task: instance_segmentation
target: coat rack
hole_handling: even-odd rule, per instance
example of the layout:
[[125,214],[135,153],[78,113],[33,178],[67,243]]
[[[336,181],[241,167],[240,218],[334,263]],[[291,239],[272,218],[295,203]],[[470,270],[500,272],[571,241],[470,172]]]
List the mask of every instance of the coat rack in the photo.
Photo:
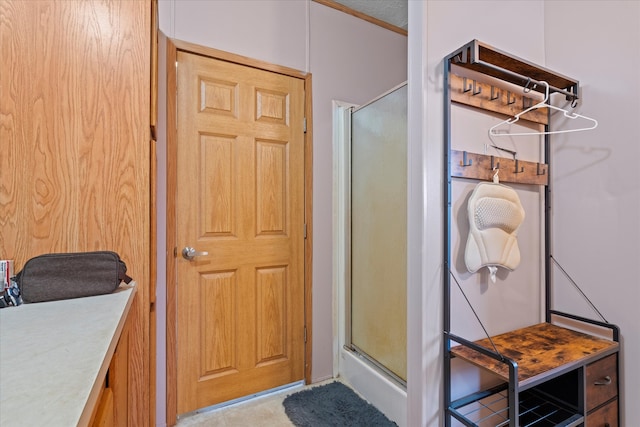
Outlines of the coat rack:
[[[619,342],[618,326],[553,309],[553,276],[551,272],[551,201],[549,167],[552,160],[551,134],[555,133],[548,122],[549,113],[559,108],[550,104],[542,105],[550,94],[561,95],[575,107],[580,94],[578,81],[501,51],[477,40],[473,40],[444,58],[444,155],[443,252],[443,383],[445,416],[444,427],[451,427],[454,422],[468,426],[504,426],[515,427],[537,424],[572,426],[589,424],[618,425],[619,389],[617,381]],[[453,252],[460,249],[452,240],[453,216],[452,177],[491,181],[499,170],[499,182],[538,185],[543,188],[544,253],[543,257],[544,275],[539,287],[544,290],[544,322],[492,336],[484,326],[455,276]],[[526,120],[540,128],[538,143],[544,144],[544,163],[520,160],[509,150],[493,146],[514,156],[507,158],[452,149],[452,102],[507,116],[506,124],[510,125],[519,120]],[[485,332],[486,338],[473,341],[458,335],[452,329],[453,309],[451,295],[453,279]],[[451,363],[454,358],[463,363],[477,366],[501,380],[497,386],[481,383],[475,391],[466,396],[453,398],[453,374],[458,368]],[[612,334],[608,339],[577,331],[583,328]],[[576,330],[562,326],[563,321],[572,323]],[[584,342],[585,346],[578,350],[578,342]],[[521,89],[508,89],[517,84]],[[578,116],[571,112],[570,119]]]
[[[451,100],[458,103],[510,116],[514,116],[523,110],[528,108],[541,100],[537,98],[527,96],[520,90],[514,89],[513,91],[497,85],[479,81],[478,80],[451,74],[450,78],[451,92]],[[544,125],[548,124],[547,108],[542,108],[523,115],[520,120],[526,120],[535,123]]]
[[504,182],[539,185],[547,185],[548,181],[548,175],[547,173],[548,165],[545,164],[484,154],[472,153],[465,151],[451,150],[451,173],[452,177],[458,177],[491,181],[497,169],[500,173],[500,181]]

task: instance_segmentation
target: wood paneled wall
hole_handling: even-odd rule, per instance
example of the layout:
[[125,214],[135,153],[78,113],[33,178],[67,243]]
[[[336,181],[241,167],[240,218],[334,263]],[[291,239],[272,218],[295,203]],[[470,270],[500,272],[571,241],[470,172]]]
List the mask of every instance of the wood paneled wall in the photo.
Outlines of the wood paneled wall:
[[43,253],[109,250],[117,251],[127,264],[129,274],[139,286],[132,312],[131,348],[134,364],[129,370],[130,390],[129,425],[143,426],[149,421],[149,305],[150,249],[150,61],[151,1],[44,1],[0,0],[0,228],[0,258],[15,260],[17,272],[29,258]]

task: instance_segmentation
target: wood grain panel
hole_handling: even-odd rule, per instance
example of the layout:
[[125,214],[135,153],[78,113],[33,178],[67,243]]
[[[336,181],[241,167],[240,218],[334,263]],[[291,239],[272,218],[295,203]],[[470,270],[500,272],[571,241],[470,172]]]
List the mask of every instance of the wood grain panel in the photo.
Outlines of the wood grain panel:
[[96,412],[95,417],[90,423],[91,427],[110,427],[115,425],[114,420],[114,399],[112,390],[109,388],[105,388],[98,403]]
[[201,292],[202,292],[200,313],[203,318],[200,323],[203,327],[201,339],[203,351],[201,357],[202,363],[201,376],[219,375],[231,370],[237,370],[237,351],[241,348],[236,340],[237,336],[238,314],[237,307],[239,303],[237,296],[237,282],[235,272],[215,272],[201,275]]
[[596,407],[604,403],[618,394],[617,361],[617,354],[613,354],[587,366],[586,373],[586,391],[587,411],[590,411]]
[[[150,127],[152,139],[157,139],[158,104],[158,48],[159,30],[158,0],[151,0],[151,37],[150,56],[151,60],[150,87]],[[155,425],[155,421],[150,424]]]
[[200,146],[201,154],[199,158],[201,162],[200,169],[203,173],[200,190],[201,194],[200,207],[201,236],[232,236],[236,234],[235,213],[236,209],[235,200],[232,193],[236,184],[234,180],[235,171],[234,162],[235,151],[234,147],[235,137],[201,134],[201,142]]
[[587,421],[586,426],[591,427],[619,427],[618,399],[614,400],[603,407],[595,411],[587,416]]
[[513,159],[501,157],[455,150],[451,150],[451,176],[474,179],[492,181],[494,174],[498,172],[499,181],[504,182],[539,185],[547,185],[549,176],[547,164]]
[[237,83],[233,82],[214,79],[209,79],[200,77],[200,111],[218,114],[222,114],[237,117],[238,94]]
[[255,97],[256,101],[256,121],[265,121],[278,124],[287,125],[289,124],[289,95],[286,93],[278,92],[260,88],[256,88],[256,93]]
[[[304,258],[305,307],[304,313],[307,342],[305,346],[304,375],[307,383],[311,381],[312,355],[311,341],[312,329],[312,286],[313,218],[312,190],[313,175],[312,170],[313,158],[312,139],[313,131],[312,108],[312,75],[305,72],[207,47],[177,40],[168,39],[164,34],[159,33],[159,61],[162,65],[159,75],[161,95],[166,86],[167,108],[167,156],[169,160],[167,167],[167,194],[175,195],[177,191],[177,163],[171,159],[177,159],[176,120],[177,101],[176,96],[177,78],[175,65],[178,51],[193,52],[198,54],[281,74],[302,79],[304,83],[304,107],[307,127],[305,135],[304,154],[305,176],[304,182],[305,196],[305,222],[307,234],[304,244],[305,251]],[[167,425],[175,425],[178,412],[178,400],[177,391],[178,385],[177,364],[176,305],[177,290],[175,277],[177,258],[170,256],[167,260],[167,411]],[[172,253],[177,245],[175,233],[177,221],[176,217],[178,208],[175,197],[169,196],[167,202],[167,253]],[[166,69],[166,77],[162,72]]]
[[288,144],[269,141],[257,141],[256,148],[256,158],[257,202],[257,234],[287,234],[287,206],[289,206],[288,185]]
[[[177,354],[178,412],[186,412],[296,381],[303,377],[304,329],[303,247],[304,239],[304,179],[303,82],[298,79],[188,53],[178,52],[177,176],[178,184],[176,198],[177,206],[196,206],[202,203],[201,180],[210,174],[202,172],[202,153],[198,149],[202,135],[234,135],[233,155],[223,158],[230,163],[221,169],[232,171],[232,199],[236,206],[234,213],[238,225],[236,238],[213,238],[201,235],[197,213],[192,209],[178,209],[176,220],[176,236],[179,248],[188,245],[208,253],[192,261],[178,259],[177,276],[180,283],[180,293],[177,299]],[[207,317],[200,312],[211,308],[201,305],[202,295],[197,288],[199,275],[213,271],[237,271],[238,303],[234,306],[224,305],[225,309],[236,310],[238,314],[228,314],[238,320],[232,344],[238,343],[237,372],[226,370],[223,375],[200,376],[201,356],[211,351],[202,349],[201,321]],[[202,111],[196,108],[201,92],[199,81],[203,79],[224,81],[239,81],[239,118]],[[265,121],[258,123],[255,117],[255,91],[257,86],[268,88],[272,93],[290,93],[291,126],[283,126]],[[231,332],[226,326],[209,323],[204,329],[222,327],[221,337]],[[276,269],[286,269],[286,280],[281,272]],[[256,279],[261,281],[260,290],[256,285]]]
[[[143,285],[148,274],[149,160],[148,140],[149,92],[149,11],[145,2],[40,2],[2,1],[2,51],[6,55],[2,63],[2,139],[9,155],[3,155],[1,175],[2,189],[1,247],[4,256],[15,259],[17,270],[30,258],[41,253],[111,249],[117,251],[129,265],[130,275]],[[38,31],[23,31],[24,28],[38,28]]]
[[148,1],[125,2],[100,0],[77,2],[3,0],[0,4],[0,48],[4,55],[0,67],[0,137],[3,147],[0,163],[0,254],[16,261],[16,271],[31,257],[44,253],[101,250],[115,250],[126,261],[130,274],[142,289],[137,293],[132,311],[133,360],[129,375],[131,391],[129,425],[145,425],[150,418],[149,385],[149,332],[150,152],[150,63],[151,7]]
[[276,359],[286,357],[287,352],[286,345],[287,341],[286,330],[286,306],[287,272],[286,267],[273,267],[269,268],[258,268],[257,273],[256,285],[257,329],[257,365],[272,361]]
[[[536,94],[533,96],[527,96],[523,94],[522,90],[509,90],[499,86],[495,86],[488,83],[458,76],[454,74],[450,74],[451,99],[455,102],[510,116],[514,116],[524,110],[534,105],[543,99]],[[521,119],[534,123],[541,124],[548,124],[548,108],[542,108],[533,110],[523,115]]]
[[159,32],[159,63],[163,65],[159,72],[159,93],[166,96],[167,119],[166,125],[167,173],[166,181],[167,185],[166,218],[167,225],[166,242],[167,263],[165,272],[166,278],[166,358],[167,362],[166,391],[166,411],[167,425],[172,426],[176,424],[177,414],[177,389],[178,385],[177,374],[177,342],[176,327],[177,315],[176,311],[177,285],[176,275],[177,259],[173,252],[177,250],[177,244],[175,228],[177,212],[177,205],[175,196],[177,192],[177,165],[175,160],[177,156],[177,140],[175,136],[177,132],[177,81],[176,68],[177,50],[171,39]]
[[113,426],[124,427],[128,426],[128,408],[129,394],[127,389],[129,373],[129,320],[125,325],[122,332],[111,363],[108,374],[109,382],[109,387],[113,390],[114,402],[114,419]]
[[[548,323],[543,323],[492,337],[495,346],[502,355],[518,363],[518,380],[522,386],[534,380],[538,376],[553,372],[564,367],[574,367],[587,361],[596,359],[601,355],[617,350],[618,343],[567,329]],[[507,382],[509,376],[508,365],[463,346],[457,346],[451,349],[452,354],[495,373]],[[489,339],[483,339],[475,342],[481,346],[492,351],[493,347]]]
[[[551,86],[567,90],[572,92],[578,85],[578,81],[550,70],[543,68],[538,65],[499,50],[485,43],[474,40],[462,47],[457,57],[453,61],[455,65],[473,70],[480,73],[498,78],[516,85],[523,86],[527,83],[526,78],[530,78],[535,80],[548,82]],[[540,92],[545,92],[544,85],[539,85],[533,89]],[[458,59],[462,59],[461,54],[465,54],[468,62],[459,62]],[[508,69],[516,74],[504,73],[501,69]]]

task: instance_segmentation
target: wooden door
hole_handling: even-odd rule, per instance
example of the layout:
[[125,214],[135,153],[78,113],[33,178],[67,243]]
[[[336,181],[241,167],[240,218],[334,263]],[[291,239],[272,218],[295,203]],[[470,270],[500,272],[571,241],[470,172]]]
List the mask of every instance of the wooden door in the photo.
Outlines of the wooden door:
[[[177,356],[178,414],[304,379],[304,80],[188,53],[178,52],[177,210]],[[181,251],[192,247],[196,253],[192,260],[185,259]]]

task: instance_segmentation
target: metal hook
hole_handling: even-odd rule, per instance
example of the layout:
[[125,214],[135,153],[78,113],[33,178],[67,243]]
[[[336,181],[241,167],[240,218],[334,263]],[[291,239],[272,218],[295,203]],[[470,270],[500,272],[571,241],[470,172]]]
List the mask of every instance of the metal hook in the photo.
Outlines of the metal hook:
[[509,91],[507,91],[507,105],[511,105],[515,103],[516,101],[516,97],[514,96],[512,100],[511,97],[511,92]]
[[523,102],[523,109],[526,109],[532,106],[533,104],[533,99],[525,97],[522,98]]
[[572,99],[571,106],[572,108],[576,108],[578,100],[577,97],[575,97]]
[[519,167],[519,160],[517,159],[515,159],[515,172],[516,174],[524,172],[524,167]]
[[500,162],[494,162],[495,159],[493,155],[492,155],[490,159],[491,161],[491,170],[500,169]]
[[459,53],[453,58],[453,62],[456,63],[467,63],[468,53],[467,49],[465,49]]
[[530,89],[529,86],[531,83],[531,78],[528,78],[526,83],[523,89],[523,92],[526,93],[527,93],[531,91],[531,87]]
[[500,95],[500,91],[495,88],[494,86],[491,86],[491,93],[490,100],[492,101],[498,99]]
[[477,95],[481,93],[482,89],[481,85],[478,85],[476,91],[476,86],[477,82],[474,80],[473,81],[473,90],[472,95]]
[[467,158],[469,157],[468,156],[467,151],[463,151],[463,159],[460,165],[464,167],[473,165],[472,164],[472,160]]
[[537,163],[537,170],[536,174],[539,176],[541,175],[545,175],[546,173],[546,168],[541,168],[541,164],[539,163]]
[[[467,78],[465,77],[463,77],[463,93],[465,93],[471,91],[473,86],[470,83],[467,87]],[[475,81],[474,82],[475,84]]]

